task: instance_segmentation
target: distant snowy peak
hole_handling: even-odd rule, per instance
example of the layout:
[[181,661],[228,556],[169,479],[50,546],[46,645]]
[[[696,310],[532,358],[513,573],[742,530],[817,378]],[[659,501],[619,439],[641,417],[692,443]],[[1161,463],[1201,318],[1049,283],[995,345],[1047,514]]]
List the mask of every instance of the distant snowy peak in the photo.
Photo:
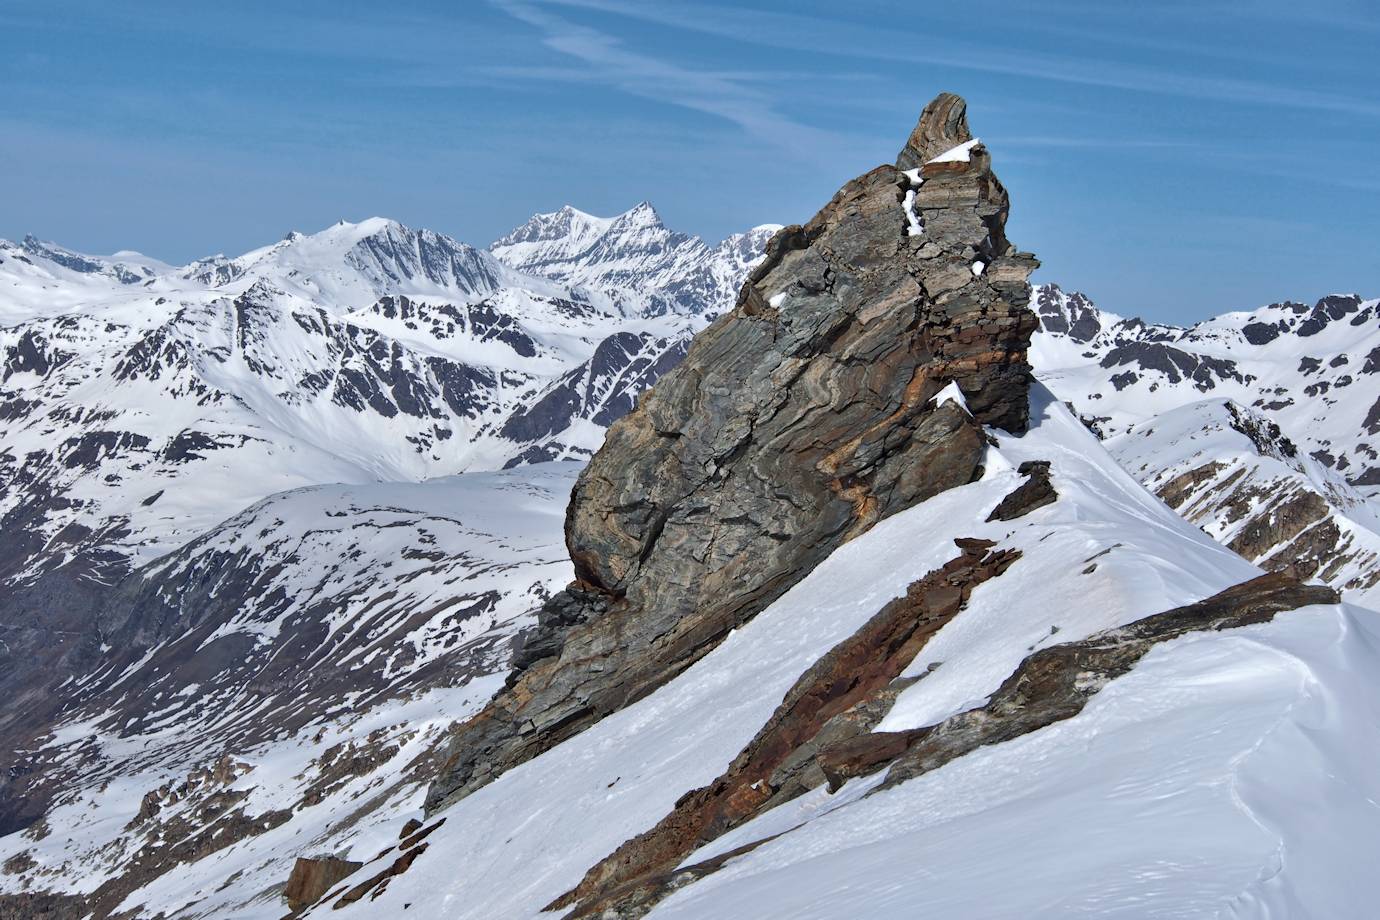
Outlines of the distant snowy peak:
[[1128,319],[1098,307],[1083,292],[1066,292],[1057,284],[1035,285],[1031,300],[1045,333],[1081,344],[1113,346],[1133,341],[1171,342],[1203,349],[1248,351],[1275,343],[1292,341],[1297,349],[1343,344],[1347,338],[1366,336],[1380,329],[1380,300],[1366,300],[1357,294],[1331,294],[1311,305],[1287,300],[1253,310],[1224,313],[1188,327],[1149,323],[1137,317]]
[[103,276],[123,285],[133,285],[145,283],[156,278],[166,267],[137,253],[127,252],[111,257],[90,256],[67,249],[54,243],[41,241],[31,235],[26,235],[19,247],[27,255],[53,263],[78,274]]
[[596,294],[625,315],[717,315],[730,307],[747,270],[761,258],[767,240],[778,227],[765,226],[732,236],[713,248],[699,238],[667,228],[651,204],[643,202],[616,217],[597,217],[568,206],[554,212],[535,215],[523,225],[490,245],[490,250],[499,260],[516,269]]
[[97,256],[77,252],[50,242],[41,241],[31,235],[16,243],[0,238],[0,327],[27,320],[37,316],[59,313],[78,307],[116,301],[153,292],[165,292],[177,286],[168,281],[176,269],[135,252],[121,252],[111,256]]
[[1228,400],[1206,400],[1169,411],[1106,443],[1114,457],[1180,514],[1247,559],[1270,571],[1286,570],[1300,578],[1321,580],[1347,592],[1350,601],[1373,607],[1380,596],[1380,517],[1376,508],[1340,476],[1305,453],[1269,417]]
[[1286,301],[1247,311],[1227,313],[1187,328],[1151,324],[1098,309],[1085,295],[1046,284],[1034,290],[1032,304],[1042,324],[1029,352],[1037,375],[1100,435],[1127,469],[1183,515],[1250,560],[1270,570],[1289,568],[1304,577],[1321,579],[1372,605],[1380,578],[1380,512],[1374,496],[1380,483],[1380,303],[1352,295],[1328,295],[1312,305]]
[[767,243],[782,227],[777,224],[764,224],[752,228],[744,232],[732,234],[713,248],[710,266],[714,270],[722,273],[727,277],[736,279],[739,284],[763,257]]
[[1046,284],[1035,288],[1032,301],[1043,327],[1032,340],[1031,359],[1039,374],[1105,436],[1117,435],[1167,410],[1210,397],[1228,397],[1271,416],[1316,459],[1360,487],[1380,486],[1380,303],[1351,294],[1325,296],[1312,305],[1286,301],[1254,310],[1227,313],[1186,328],[1148,323],[1098,309],[1086,296]]
[[428,229],[415,230],[390,219],[372,218],[358,223],[341,222],[315,234],[290,233],[280,241],[231,260],[219,255],[192,263],[183,270],[181,277],[204,285],[245,288],[259,279],[334,308],[363,307],[385,295],[439,296],[469,302],[506,287],[518,287],[553,294],[560,293],[549,282],[524,276],[504,265],[488,253]]
[[574,255],[590,250],[608,230],[615,218],[599,218],[566,205],[556,212],[533,215],[526,223],[490,245],[489,250],[510,263],[537,265],[569,261]]

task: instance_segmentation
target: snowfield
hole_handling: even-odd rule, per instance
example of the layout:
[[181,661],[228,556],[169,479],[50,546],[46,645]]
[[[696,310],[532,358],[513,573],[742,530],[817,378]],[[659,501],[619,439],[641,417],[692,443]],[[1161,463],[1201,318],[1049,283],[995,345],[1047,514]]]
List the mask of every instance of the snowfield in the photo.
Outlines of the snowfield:
[[1371,858],[1380,846],[1375,759],[1380,732],[1380,707],[1373,686],[1379,637],[1373,611],[1346,605],[1295,610],[1264,626],[1186,637],[1152,651],[1130,674],[1110,684],[1075,718],[1005,744],[982,749],[931,773],[867,798],[848,786],[831,797],[818,791],[733,834],[734,840],[797,828],[728,864],[723,870],[666,898],[651,918],[873,918],[913,916],[1007,918],[1117,917],[1360,918],[1371,917],[1376,894]]

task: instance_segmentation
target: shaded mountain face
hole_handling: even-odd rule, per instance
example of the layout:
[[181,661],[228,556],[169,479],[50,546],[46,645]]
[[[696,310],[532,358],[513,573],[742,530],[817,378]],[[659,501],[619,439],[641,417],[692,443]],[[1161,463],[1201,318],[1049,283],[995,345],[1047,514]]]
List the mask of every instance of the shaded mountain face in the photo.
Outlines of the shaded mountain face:
[[[419,807],[451,720],[473,711],[501,684],[514,634],[531,623],[532,608],[569,580],[571,568],[561,540],[562,514],[578,465],[548,464],[504,473],[475,473],[414,483],[372,483],[313,487],[282,493],[253,506],[127,580],[106,599],[98,621],[106,652],[80,678],[58,723],[23,748],[5,778],[20,807],[6,816],[27,829],[0,837],[0,863],[15,866],[31,851],[40,863],[44,889],[58,888],[55,916],[122,915],[121,900],[139,889],[171,911],[195,900],[215,915],[238,915],[261,890],[260,875],[276,876],[308,840],[359,841],[378,849],[396,837],[397,825]],[[15,894],[10,873],[0,876],[0,915],[29,916],[39,903]]]
[[1040,377],[1105,439],[1114,456],[1173,507],[1245,557],[1270,570],[1286,570],[1333,585],[1358,602],[1371,604],[1380,578],[1380,512],[1371,480],[1379,476],[1368,418],[1380,412],[1380,303],[1353,296],[1327,296],[1312,306],[1284,302],[1249,312],[1226,314],[1188,328],[1148,324],[1099,310],[1087,297],[1048,285],[1036,288],[1032,303],[1042,321],[1031,354]]

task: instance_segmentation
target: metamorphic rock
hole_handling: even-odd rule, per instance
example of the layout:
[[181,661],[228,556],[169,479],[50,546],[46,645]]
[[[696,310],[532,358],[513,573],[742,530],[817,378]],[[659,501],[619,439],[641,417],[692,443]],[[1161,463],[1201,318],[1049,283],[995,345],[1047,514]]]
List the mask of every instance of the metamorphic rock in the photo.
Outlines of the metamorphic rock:
[[[547,603],[517,656],[508,686],[457,734],[426,802],[432,814],[668,682],[765,607],[835,549],[888,516],[981,475],[987,425],[1015,432],[1026,429],[1031,375],[1025,354],[1037,318],[1026,307],[1035,257],[1016,249],[1004,235],[1009,202],[984,146],[970,135],[964,100],[944,93],[928,105],[894,165],[880,166],[847,183],[809,223],[783,228],[768,243],[766,259],[749,276],[733,309],[695,339],[685,358],[615,424],[573,490],[565,528],[577,580]],[[935,398],[955,388],[961,399]]]

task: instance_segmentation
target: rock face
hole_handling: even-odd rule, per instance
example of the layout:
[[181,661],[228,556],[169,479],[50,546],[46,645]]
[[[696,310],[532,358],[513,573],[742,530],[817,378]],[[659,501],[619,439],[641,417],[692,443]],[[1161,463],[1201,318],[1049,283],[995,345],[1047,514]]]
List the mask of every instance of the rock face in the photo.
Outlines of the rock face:
[[[962,99],[945,94],[929,104],[895,166],[880,166],[845,185],[809,223],[780,230],[741,291],[735,309],[695,339],[684,360],[618,422],[576,484],[565,529],[578,579],[544,608],[539,628],[518,660],[526,670],[456,737],[448,763],[427,798],[433,812],[662,685],[714,647],[728,632],[756,614],[838,546],[879,520],[980,475],[985,446],[982,424],[1020,431],[1027,425],[1029,373],[1025,352],[1037,319],[1025,307],[1035,258],[1015,250],[1003,234],[1008,202],[985,148],[970,137]],[[953,383],[964,401],[934,398]]]
[[318,901],[336,884],[361,867],[361,863],[329,856],[299,858],[295,863],[284,893],[290,909],[295,912]]

